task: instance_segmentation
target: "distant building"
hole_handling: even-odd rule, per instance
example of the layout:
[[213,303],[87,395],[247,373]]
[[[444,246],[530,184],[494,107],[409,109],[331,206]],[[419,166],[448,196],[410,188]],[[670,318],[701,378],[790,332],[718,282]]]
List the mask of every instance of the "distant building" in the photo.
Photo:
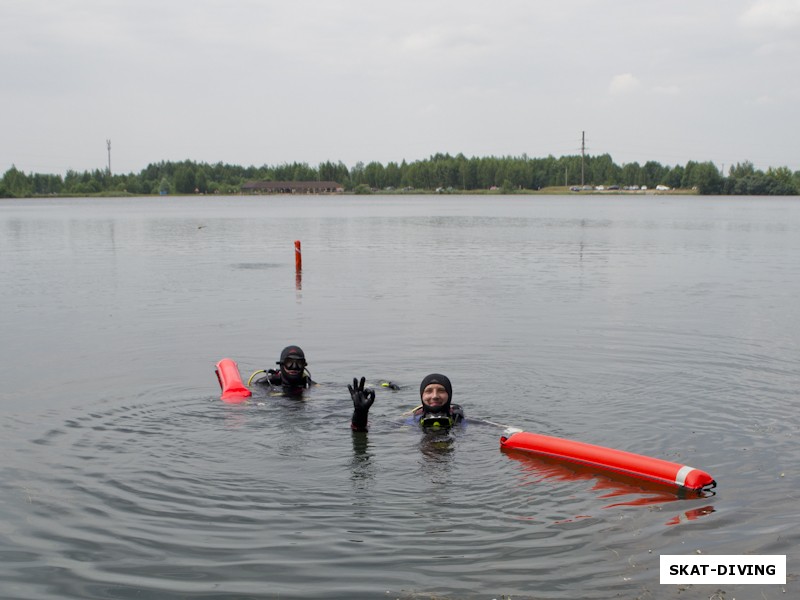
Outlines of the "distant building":
[[241,192],[251,194],[325,194],[342,193],[344,190],[342,185],[336,182],[330,181],[253,181],[245,183],[241,187]]

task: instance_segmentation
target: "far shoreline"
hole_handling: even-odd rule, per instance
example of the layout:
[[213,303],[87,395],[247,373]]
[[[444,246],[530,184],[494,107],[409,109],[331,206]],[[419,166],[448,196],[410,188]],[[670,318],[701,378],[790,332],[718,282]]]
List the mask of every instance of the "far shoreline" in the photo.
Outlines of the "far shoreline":
[[539,189],[494,190],[486,189],[464,190],[451,189],[445,190],[426,190],[422,189],[406,190],[390,190],[348,191],[332,193],[187,193],[152,194],[130,193],[125,191],[101,192],[90,194],[48,194],[0,198],[0,200],[92,198],[146,198],[171,197],[175,198],[204,197],[250,197],[254,198],[277,197],[372,196],[511,196],[522,196],[553,195],[578,197],[583,196],[673,196],[677,195],[692,196],[702,195],[696,190],[679,188],[667,190],[610,190],[582,189],[577,191],[564,186],[558,186]]

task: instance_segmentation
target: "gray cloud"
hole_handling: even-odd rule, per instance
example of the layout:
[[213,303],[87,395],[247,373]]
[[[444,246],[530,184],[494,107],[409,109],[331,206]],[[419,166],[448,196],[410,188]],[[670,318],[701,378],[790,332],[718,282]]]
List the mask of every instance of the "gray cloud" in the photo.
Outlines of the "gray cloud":
[[793,109],[800,95],[796,74],[800,0],[722,0],[645,3],[626,0],[505,1],[489,3],[472,0],[428,2],[378,3],[361,0],[300,0],[293,2],[243,0],[101,1],[4,0],[0,5],[1,129],[0,170],[14,165],[26,171],[55,172],[103,168],[106,138],[112,138],[117,169],[136,172],[152,161],[186,159],[244,164],[273,164],[286,161],[414,161],[434,153],[559,155],[579,152],[580,131],[586,131],[591,153],[609,153],[618,162],[657,160],[666,164],[683,164],[689,160],[711,160],[721,164],[750,160],[762,167],[787,165],[800,170],[800,160],[794,144],[799,128]]

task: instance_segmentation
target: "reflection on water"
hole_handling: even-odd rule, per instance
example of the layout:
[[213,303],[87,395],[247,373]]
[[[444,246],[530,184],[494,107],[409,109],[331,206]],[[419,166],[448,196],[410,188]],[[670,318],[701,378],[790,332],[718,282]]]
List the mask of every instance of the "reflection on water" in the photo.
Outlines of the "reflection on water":
[[456,437],[454,433],[450,431],[444,431],[436,432],[428,431],[420,434],[419,448],[422,455],[428,459],[430,464],[435,465],[447,465],[452,458],[455,448],[455,441]]
[[[708,598],[715,590],[658,585],[660,554],[789,554],[800,545],[796,511],[800,488],[796,480],[800,338],[800,203],[795,199],[538,197],[410,197],[3,200],[0,204],[0,363],[5,367],[0,396],[0,555],[4,597],[19,599],[352,598]],[[535,457],[500,452],[499,438],[507,425],[698,466],[718,480],[717,494],[692,496]],[[255,390],[252,403],[236,406],[221,403],[213,365],[231,356],[246,374],[270,364],[288,342],[303,346],[318,385],[299,400]],[[446,371],[471,425],[438,437],[403,425],[403,413],[418,404],[419,378],[432,371]],[[397,383],[398,390],[378,386],[368,434],[351,433],[348,383],[354,373]],[[785,586],[728,586],[718,596],[771,598],[798,594],[793,579]],[[293,268],[294,240],[303,241],[303,273]]]

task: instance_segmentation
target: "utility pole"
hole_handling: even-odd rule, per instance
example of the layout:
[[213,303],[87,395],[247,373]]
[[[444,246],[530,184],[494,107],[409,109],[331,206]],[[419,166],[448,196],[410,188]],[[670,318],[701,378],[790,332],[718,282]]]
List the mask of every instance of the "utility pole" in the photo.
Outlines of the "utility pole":
[[107,145],[108,157],[108,174],[110,177],[111,173],[111,141],[112,140],[108,139],[106,141]]
[[584,179],[584,175],[585,169],[584,170],[585,148],[585,131],[582,131],[581,159],[581,187],[583,187],[585,183]]

